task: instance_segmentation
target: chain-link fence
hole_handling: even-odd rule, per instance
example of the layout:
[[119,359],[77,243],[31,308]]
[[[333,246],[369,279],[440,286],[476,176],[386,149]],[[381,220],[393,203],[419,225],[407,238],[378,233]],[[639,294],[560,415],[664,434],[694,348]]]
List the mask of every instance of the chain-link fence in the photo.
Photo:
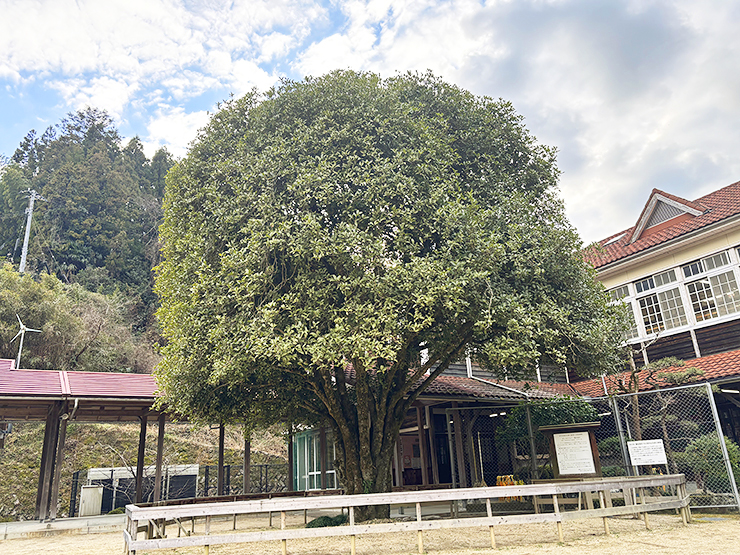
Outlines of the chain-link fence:
[[[607,476],[684,473],[687,478],[692,507],[740,507],[738,484],[740,477],[740,447],[723,434],[712,391],[708,383],[586,400],[579,399],[538,402],[506,407],[500,406],[452,409],[447,410],[447,438],[451,460],[453,483],[456,487],[527,482],[537,479],[553,478],[547,439],[537,428],[544,425],[597,421],[600,425],[595,431],[602,474]],[[660,440],[666,454],[666,464],[634,465],[630,457],[630,441]]]

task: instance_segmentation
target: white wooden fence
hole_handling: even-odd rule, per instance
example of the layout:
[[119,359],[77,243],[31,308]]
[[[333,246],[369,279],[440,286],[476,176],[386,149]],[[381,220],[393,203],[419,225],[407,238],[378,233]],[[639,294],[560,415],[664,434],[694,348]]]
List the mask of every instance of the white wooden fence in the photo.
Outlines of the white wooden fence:
[[[355,536],[365,534],[417,531],[419,553],[423,553],[423,531],[442,528],[489,527],[492,547],[495,547],[494,526],[504,524],[524,524],[542,522],[556,522],[559,538],[563,541],[562,521],[586,518],[602,518],[605,532],[610,533],[607,517],[639,513],[649,529],[648,512],[677,508],[684,524],[691,520],[684,474],[675,475],[609,478],[575,482],[557,482],[541,484],[358,495],[338,495],[318,497],[284,498],[174,506],[126,507],[127,523],[124,535],[127,551],[132,555],[138,550],[147,550],[193,546],[203,546],[207,555],[209,545],[281,540],[283,554],[287,553],[287,540],[335,536],[350,536],[350,552],[355,555]],[[233,517],[236,529],[236,515],[248,515],[258,513],[281,513],[281,528],[272,530],[210,534],[210,524],[213,517]],[[286,529],[286,513],[296,511],[348,508],[349,526]],[[374,524],[356,524],[354,517],[355,508],[374,505],[416,506],[416,520]],[[485,500],[486,515],[459,518],[456,511],[451,511],[448,518],[422,519],[422,504],[453,503],[472,500]],[[493,514],[491,500],[512,497],[548,500],[554,511],[526,514]],[[589,500],[584,509],[561,511],[564,494],[577,494],[578,499]],[[203,534],[195,535],[195,520],[205,520]],[[177,532],[177,537],[168,537],[164,534],[165,524]],[[615,496],[625,502],[614,503]],[[137,539],[142,532],[147,539]],[[184,524],[189,522],[188,530]]]

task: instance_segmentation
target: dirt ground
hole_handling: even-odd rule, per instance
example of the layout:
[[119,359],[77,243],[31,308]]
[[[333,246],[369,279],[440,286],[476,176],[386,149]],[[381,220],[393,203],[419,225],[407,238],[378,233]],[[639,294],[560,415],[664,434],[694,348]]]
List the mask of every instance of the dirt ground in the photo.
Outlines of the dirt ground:
[[[564,543],[559,544],[555,524],[538,524],[495,527],[498,550],[509,555],[649,555],[727,555],[740,554],[740,519],[737,514],[708,515],[695,513],[693,524],[684,528],[678,515],[650,515],[651,530],[646,530],[643,521],[631,518],[609,518],[611,536],[605,536],[600,518],[564,523]],[[83,535],[64,535],[42,538],[5,540],[0,542],[0,554],[29,555],[52,553],[83,555],[122,554],[125,548],[121,532],[114,533]],[[424,549],[430,555],[467,555],[491,553],[489,531],[484,528],[471,528],[424,532]],[[413,555],[417,553],[416,532],[361,536],[357,538],[357,555]],[[347,555],[350,546],[348,537],[310,540],[292,540],[288,542],[288,553],[292,555]],[[282,551],[279,541],[228,546],[211,546],[210,555],[277,555]],[[188,555],[203,554],[203,548],[146,551],[136,554]],[[265,522],[239,522],[239,530],[264,528]],[[231,528],[231,521],[213,524],[212,533]],[[290,525],[301,525],[297,520]]]

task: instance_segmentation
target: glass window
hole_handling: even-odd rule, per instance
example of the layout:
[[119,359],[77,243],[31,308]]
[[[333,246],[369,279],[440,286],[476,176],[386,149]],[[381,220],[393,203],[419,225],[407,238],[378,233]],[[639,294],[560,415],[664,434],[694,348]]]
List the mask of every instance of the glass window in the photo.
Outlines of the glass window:
[[651,277],[644,280],[635,283],[637,294],[654,288],[655,284],[653,278]]
[[691,277],[698,274],[702,273],[703,269],[700,261],[697,261],[690,264],[683,266],[682,269],[686,278]]
[[622,286],[609,291],[610,296],[612,300],[616,301],[628,296],[629,294],[629,290],[627,285]]
[[722,252],[715,255],[693,262],[682,267],[685,277],[691,277],[699,274],[703,272],[712,270],[729,264],[729,258],[726,252]]
[[645,329],[647,334],[656,333],[665,329],[668,329],[688,324],[678,288],[670,290],[646,296],[638,300]]
[[716,307],[708,278],[687,284],[687,288],[697,322],[703,321],[717,316]]
[[730,263],[727,255],[724,251],[716,255],[702,259],[706,271],[707,271],[724,266]]
[[672,268],[671,270],[655,275],[654,278],[655,286],[659,287],[666,284],[671,283],[676,281],[675,271]]
[[678,289],[673,289],[657,294],[662,315],[663,315],[665,326],[668,329],[688,324]]
[[656,333],[664,329],[663,319],[660,310],[657,298],[655,294],[639,299],[639,303],[645,328],[647,334]]
[[740,306],[737,284],[733,272],[730,271],[725,273],[710,277],[710,281],[716,305],[720,316],[737,312]]
[[734,313],[740,309],[740,297],[736,280],[733,272],[729,271],[718,275],[709,277],[687,284],[687,289],[690,295],[692,305],[697,321],[702,321],[707,319]]

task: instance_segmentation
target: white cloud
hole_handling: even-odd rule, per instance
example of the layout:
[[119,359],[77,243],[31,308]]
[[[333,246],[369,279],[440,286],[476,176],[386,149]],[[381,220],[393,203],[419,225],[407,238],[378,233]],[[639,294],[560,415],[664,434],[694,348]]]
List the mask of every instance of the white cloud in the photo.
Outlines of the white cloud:
[[267,90],[286,71],[290,76],[319,75],[339,67],[375,71],[386,77],[403,70],[429,70],[475,93],[510,99],[538,140],[560,148],[561,187],[569,215],[588,241],[632,225],[653,186],[690,199],[740,178],[740,159],[736,155],[740,138],[736,123],[740,117],[740,32],[740,4],[713,0],[701,4],[690,0],[558,0],[554,1],[458,0],[235,0],[231,2],[189,2],[185,0],[113,0],[103,3],[92,0],[32,0],[6,3],[0,26],[0,77],[9,89],[7,96],[23,97],[24,88],[44,79],[72,108],[88,102],[126,118],[128,109],[140,114],[156,109],[148,124],[149,144],[170,144],[173,152],[181,153],[207,118],[200,108],[214,105],[216,95],[240,94],[254,87]]
[[147,125],[147,136],[142,139],[146,154],[150,157],[160,147],[165,146],[174,155],[180,157],[185,155],[190,144],[196,137],[198,130],[202,128],[208,123],[210,116],[207,111],[200,111],[187,113],[183,108],[172,108],[164,105],[150,120]]

